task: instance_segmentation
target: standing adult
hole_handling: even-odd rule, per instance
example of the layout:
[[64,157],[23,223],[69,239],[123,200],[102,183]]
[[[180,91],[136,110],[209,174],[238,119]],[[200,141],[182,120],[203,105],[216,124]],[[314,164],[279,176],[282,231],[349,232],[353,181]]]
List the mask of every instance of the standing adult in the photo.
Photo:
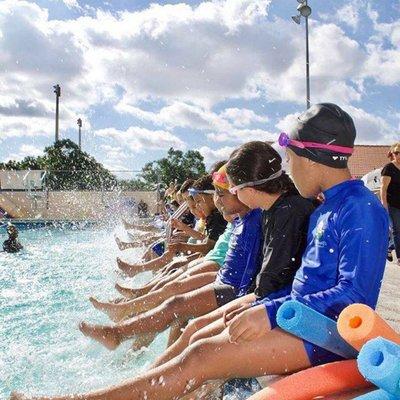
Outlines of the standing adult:
[[391,219],[394,244],[397,260],[397,264],[400,265],[400,141],[391,146],[388,156],[391,161],[383,167],[381,174],[382,178],[381,195],[381,200],[383,205],[388,211]]

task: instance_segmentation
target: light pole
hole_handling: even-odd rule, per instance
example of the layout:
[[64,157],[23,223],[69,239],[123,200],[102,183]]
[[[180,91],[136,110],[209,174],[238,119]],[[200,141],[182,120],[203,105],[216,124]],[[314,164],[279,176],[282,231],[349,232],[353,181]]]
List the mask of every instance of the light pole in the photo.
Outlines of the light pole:
[[59,139],[59,99],[61,95],[61,88],[59,84],[53,86],[54,90],[54,92],[56,95],[56,107],[55,126],[55,141],[56,143]]
[[306,33],[306,86],[307,90],[306,99],[307,109],[310,108],[310,79],[309,56],[309,38],[308,21],[308,17],[311,15],[312,11],[311,7],[307,5],[307,0],[297,0],[299,4],[297,8],[299,14],[295,16],[292,16],[293,21],[297,24],[301,24],[301,17],[305,17]]
[[79,134],[79,147],[81,150],[81,132],[82,124],[82,120],[83,119],[79,118],[78,117],[77,122]]

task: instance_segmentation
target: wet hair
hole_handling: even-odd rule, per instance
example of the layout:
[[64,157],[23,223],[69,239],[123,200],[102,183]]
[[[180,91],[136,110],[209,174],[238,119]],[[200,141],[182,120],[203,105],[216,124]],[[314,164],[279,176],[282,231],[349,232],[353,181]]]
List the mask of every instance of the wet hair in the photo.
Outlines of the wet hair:
[[393,152],[394,152],[396,148],[400,148],[400,142],[398,142],[396,143],[391,146],[389,151],[387,155],[390,160],[393,161],[394,159],[394,157]]
[[211,175],[215,172],[216,172],[223,166],[227,163],[227,160],[222,160],[224,161],[218,161],[213,164],[210,168],[209,172]]
[[[258,181],[269,177],[281,169],[282,158],[274,148],[266,142],[258,141],[253,141],[244,144],[233,152],[227,164],[227,174],[234,185],[239,185],[244,183]],[[284,171],[279,177],[255,187],[256,190],[271,194],[289,192],[294,194],[298,194],[298,192],[289,176]]]
[[190,179],[190,178],[186,180],[185,181],[181,186],[179,191],[183,194],[184,193],[192,186],[195,181],[194,179]]
[[213,182],[212,180],[212,176],[210,175],[205,175],[195,181],[191,186],[193,188],[199,190],[214,190]]

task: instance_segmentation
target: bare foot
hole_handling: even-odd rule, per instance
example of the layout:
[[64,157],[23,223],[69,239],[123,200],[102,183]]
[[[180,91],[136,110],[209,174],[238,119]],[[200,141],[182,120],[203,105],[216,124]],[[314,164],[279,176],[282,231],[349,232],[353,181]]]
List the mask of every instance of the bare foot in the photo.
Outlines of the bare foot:
[[39,396],[41,397],[33,396],[27,396],[21,393],[17,392],[12,392],[10,395],[10,396],[9,400],[57,400],[61,398],[57,397],[45,397]]
[[116,283],[115,285],[115,289],[121,294],[125,297],[131,299],[138,297],[138,294],[137,294],[135,289],[128,288]]
[[29,399],[21,393],[17,392],[12,392],[10,395],[10,400],[24,400]]
[[143,347],[147,348],[153,341],[156,335],[156,333],[142,333],[144,334],[139,334],[135,337],[131,346],[132,351],[137,351],[142,349]]
[[83,322],[79,324],[80,331],[86,336],[91,338],[97,341],[103,345],[110,350],[114,350],[119,346],[122,341],[122,339],[118,333],[116,328],[98,325],[94,325]]
[[141,264],[130,264],[124,261],[122,261],[118,256],[117,259],[117,264],[120,270],[121,270],[127,275],[130,277],[134,277],[138,273],[143,271],[143,265]]
[[107,314],[110,319],[115,322],[118,322],[126,316],[126,308],[124,307],[124,303],[114,304],[115,303],[101,302],[99,301],[93,297],[90,297],[89,300],[96,309],[101,311]]
[[125,246],[124,246],[125,244],[116,236],[114,237],[117,245],[119,249],[119,250],[123,251],[121,250],[125,250]]

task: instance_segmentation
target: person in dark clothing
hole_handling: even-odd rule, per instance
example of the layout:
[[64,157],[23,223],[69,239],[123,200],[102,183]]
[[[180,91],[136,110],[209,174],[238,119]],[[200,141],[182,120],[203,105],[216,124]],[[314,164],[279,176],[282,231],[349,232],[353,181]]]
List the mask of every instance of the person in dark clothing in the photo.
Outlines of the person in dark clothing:
[[148,207],[147,203],[142,200],[140,200],[140,202],[138,204],[138,213],[139,217],[147,217],[149,216]]
[[382,170],[381,174],[382,178],[381,195],[381,200],[384,207],[388,210],[392,225],[392,229],[394,244],[397,260],[397,264],[400,265],[400,142],[392,146],[388,155],[391,160]]
[[22,244],[18,241],[18,234],[19,234],[18,230],[14,225],[10,224],[9,224],[7,228],[7,231],[9,238],[3,242],[3,251],[5,252],[12,253],[16,253],[23,249],[23,248]]

